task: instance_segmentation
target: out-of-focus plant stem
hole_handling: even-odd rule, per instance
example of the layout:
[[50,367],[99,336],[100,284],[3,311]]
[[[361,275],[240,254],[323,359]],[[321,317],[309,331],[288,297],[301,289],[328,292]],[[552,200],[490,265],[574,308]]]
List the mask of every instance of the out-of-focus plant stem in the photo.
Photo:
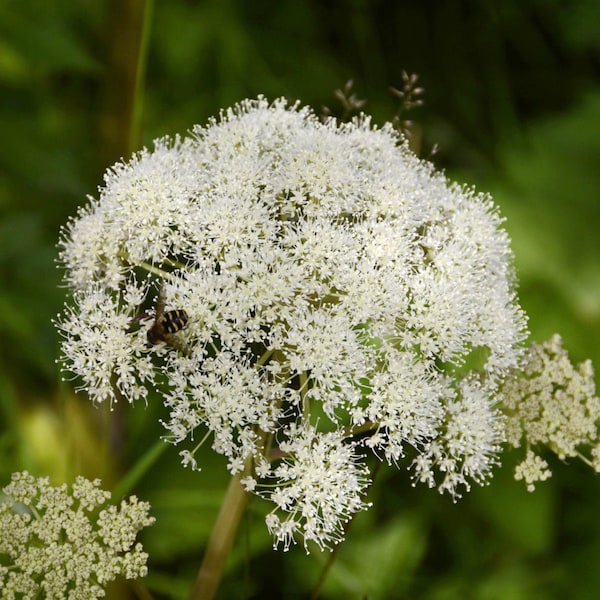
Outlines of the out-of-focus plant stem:
[[110,0],[107,11],[107,23],[108,51],[105,81],[105,107],[101,125],[104,148],[103,164],[111,164],[122,157],[127,156],[139,148],[144,99],[144,87],[148,48],[152,24],[153,0]]
[[244,472],[232,477],[219,511],[203,560],[190,596],[188,600],[211,600],[218,589],[235,536],[243,513],[247,505],[248,495],[240,481],[248,473]]

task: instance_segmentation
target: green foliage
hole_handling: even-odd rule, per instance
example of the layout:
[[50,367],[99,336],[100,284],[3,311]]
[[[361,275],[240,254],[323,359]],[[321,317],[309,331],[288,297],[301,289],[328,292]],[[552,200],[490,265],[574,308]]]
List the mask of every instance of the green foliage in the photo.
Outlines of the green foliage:
[[[410,116],[420,125],[425,155],[436,142],[441,148],[433,160],[494,193],[514,243],[521,298],[538,342],[558,331],[576,362],[590,357],[600,369],[600,296],[598,176],[600,125],[598,2],[587,0],[565,7],[561,0],[489,2],[470,0],[449,3],[333,2],[212,0],[204,2],[156,2],[149,48],[142,139],[148,145],[154,137],[180,132],[246,96],[291,96],[311,105],[336,107],[333,91],[353,77],[355,90],[379,123],[394,116],[395,104],[387,86],[400,87],[402,69],[420,74],[426,104]],[[125,96],[131,91],[115,86],[115,65],[138,57],[109,58],[118,41],[135,32],[120,30],[124,13],[142,2],[7,1],[0,3],[0,450],[1,473],[36,467],[34,456],[21,451],[26,429],[25,409],[40,402],[52,408],[54,417],[64,418],[65,401],[54,402],[60,376],[55,365],[57,335],[50,322],[65,298],[55,263],[58,228],[95,189],[108,162],[130,151],[110,144],[108,130],[126,127],[124,119],[108,105],[110,95]],[[595,598],[598,587],[600,482],[584,467],[553,465],[554,477],[530,496],[511,479],[510,466],[501,469],[489,488],[475,490],[456,505],[382,468],[370,497],[378,509],[362,514],[353,523],[323,586],[321,598],[524,599]],[[203,472],[182,471],[175,450],[168,446],[158,459],[150,451],[163,431],[158,419],[166,415],[156,405],[130,407],[124,403],[103,430],[98,418],[69,420],[70,427],[83,431],[93,453],[108,457],[107,473],[117,482],[149,454],[130,491],[151,502],[157,522],[142,538],[152,558],[147,583],[156,598],[186,598],[227,482],[222,463],[207,451],[201,457]],[[274,553],[264,527],[264,506],[259,502],[250,505],[220,598],[307,598],[329,556],[293,548],[288,554]],[[50,442],[41,440],[49,455]]]
[[67,2],[60,4],[4,2],[0,6],[0,126],[3,136],[0,146],[0,306],[1,364],[17,379],[48,388],[56,378],[54,360],[57,345],[55,332],[50,322],[60,307],[62,294],[57,288],[61,276],[56,269],[55,245],[58,227],[74,209],[90,186],[89,171],[86,172],[85,158],[93,144],[89,124],[94,119],[89,106],[82,102],[88,78],[98,71],[99,66],[83,43],[83,32],[78,29],[80,14]]
[[600,333],[600,239],[597,234],[597,225],[600,221],[600,206],[598,202],[600,175],[595,167],[600,159],[600,92],[586,94],[572,111],[562,115],[545,118],[524,130],[520,141],[510,146],[500,146],[501,166],[490,187],[507,219],[507,227],[513,240],[517,271],[521,284],[521,299],[530,317],[530,327],[537,339],[546,339],[554,331],[560,331],[570,352],[578,362],[590,357],[596,365],[600,364],[600,349],[596,341]]

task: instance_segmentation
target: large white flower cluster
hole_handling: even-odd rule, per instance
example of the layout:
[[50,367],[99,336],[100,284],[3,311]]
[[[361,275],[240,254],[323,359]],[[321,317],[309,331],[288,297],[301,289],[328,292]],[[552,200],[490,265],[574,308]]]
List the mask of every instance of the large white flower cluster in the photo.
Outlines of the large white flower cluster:
[[[367,504],[359,500],[368,482],[364,468],[365,446],[395,465],[407,456],[416,480],[456,494],[472,480],[484,481],[496,459],[502,432],[493,397],[504,374],[517,365],[526,323],[514,296],[509,241],[490,198],[455,184],[414,156],[391,127],[374,128],[366,116],[350,124],[323,123],[308,109],[260,99],[236,105],[185,139],[159,139],[153,148],[109,169],[101,193],[64,228],[60,254],[75,301],[59,319],[65,363],[94,401],[144,399],[157,389],[170,413],[165,425],[173,442],[202,438],[208,430],[215,450],[228,457],[231,473],[252,470],[244,485],[275,502],[282,515],[268,517],[277,542],[289,543],[290,530],[326,546],[341,537],[339,524]],[[147,332],[161,316],[152,312],[161,289],[166,311],[185,310],[188,325],[157,345],[148,343]],[[195,466],[194,451],[182,451],[184,462]],[[351,482],[347,495],[338,493],[339,481]],[[311,469],[309,480],[299,475],[303,468]]]

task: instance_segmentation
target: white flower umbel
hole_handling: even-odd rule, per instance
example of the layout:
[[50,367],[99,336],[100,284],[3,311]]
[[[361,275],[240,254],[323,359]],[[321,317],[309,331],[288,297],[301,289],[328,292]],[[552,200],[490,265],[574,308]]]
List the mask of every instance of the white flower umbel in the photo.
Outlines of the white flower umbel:
[[[299,533],[304,539],[305,548],[309,541],[313,541],[322,549],[343,539],[343,526],[354,513],[369,506],[361,498],[368,483],[368,468],[360,462],[355,450],[355,443],[345,441],[342,433],[337,431],[325,433],[318,431],[307,423],[299,427],[293,424],[285,429],[286,440],[281,440],[278,447],[285,455],[272,474],[278,483],[272,491],[266,486],[261,494],[275,503],[276,507],[266,518],[267,525],[275,540],[274,546],[283,545],[284,550],[288,550],[291,542],[295,542],[294,534]],[[255,482],[252,477],[242,482],[250,489],[255,490]],[[277,509],[284,514],[283,518],[277,513]]]
[[149,503],[139,501],[135,496],[122,501],[119,507],[112,505],[105,508],[96,515],[95,511],[110,499],[110,493],[99,489],[100,482],[78,477],[69,492],[66,485],[51,487],[48,478],[35,478],[26,472],[12,474],[12,480],[3,490],[5,496],[0,505],[0,586],[2,598],[69,598],[75,600],[87,600],[104,597],[106,584],[119,576],[131,579],[145,576],[147,572],[146,562],[148,557],[141,545],[135,541],[140,530],[154,523],[154,518],[148,515]]
[[527,451],[526,458],[516,467],[515,478],[526,482],[529,491],[533,491],[537,481],[544,481],[552,475],[548,463],[535,452],[546,446],[562,460],[577,456],[600,473],[600,399],[596,396],[593,366],[589,360],[574,367],[562,345],[562,340],[557,334],[542,344],[533,343],[523,357],[519,373],[507,379],[501,390],[502,406],[507,415],[506,424],[507,442],[515,448],[525,445]]
[[[281,479],[280,494],[294,494],[289,501],[269,496],[289,518],[269,517],[269,526],[283,545],[297,531],[325,547],[341,537],[339,524],[365,505],[357,499],[366,479],[352,440],[357,436],[377,455],[399,465],[408,453],[417,479],[454,494],[471,479],[480,482],[488,476],[502,438],[493,407],[495,390],[508,370],[517,366],[526,324],[514,296],[509,242],[491,198],[454,184],[414,155],[389,125],[377,130],[365,116],[349,124],[323,123],[308,109],[260,99],[241,103],[184,139],[165,139],[106,172],[104,188],[63,230],[60,255],[75,301],[57,321],[63,336],[64,364],[95,402],[146,399],[149,390],[157,390],[170,412],[165,424],[172,442],[190,444],[181,454],[183,462],[197,468],[193,446],[209,432],[214,450],[228,457],[231,473],[252,472],[246,486],[265,496],[263,483]],[[348,498],[327,498],[297,472],[294,488],[287,479],[292,465],[331,475],[315,452],[333,452],[360,484],[339,488]],[[148,329],[168,325],[178,309],[189,318],[150,345],[146,336]],[[289,458],[310,447],[311,460]]]
[[439,435],[425,444],[425,448],[414,461],[414,480],[426,483],[432,488],[435,484],[435,468],[446,475],[437,488],[441,491],[447,491],[455,497],[459,496],[458,490],[462,488],[469,490],[471,480],[483,485],[489,472],[490,467],[496,463],[500,449],[500,442],[504,441],[504,424],[501,413],[493,406],[494,402],[490,398],[491,390],[482,384],[478,377],[472,376],[463,379],[459,384],[459,393],[453,398],[448,398]]

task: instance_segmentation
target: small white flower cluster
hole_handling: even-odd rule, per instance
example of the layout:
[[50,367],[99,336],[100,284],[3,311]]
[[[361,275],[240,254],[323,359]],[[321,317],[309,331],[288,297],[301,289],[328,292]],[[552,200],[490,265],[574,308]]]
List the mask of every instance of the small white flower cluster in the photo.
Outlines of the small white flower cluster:
[[[532,344],[523,358],[519,373],[507,379],[502,387],[500,396],[506,416],[506,437],[509,444],[516,448],[524,444],[527,449],[526,458],[516,467],[515,476],[516,480],[524,480],[529,491],[534,491],[535,482],[545,480],[552,475],[548,463],[533,451],[533,447],[545,446],[562,459],[578,456],[600,473],[600,438],[598,432],[600,421],[600,400],[595,394],[594,370],[589,360],[574,367],[562,345],[560,335],[555,335],[543,344]],[[591,459],[584,456],[580,451],[584,447],[591,448]]]
[[[358,499],[369,483],[352,436],[360,432],[365,445],[394,464],[413,454],[415,479],[458,496],[459,488],[488,477],[502,438],[493,398],[505,372],[517,365],[526,322],[515,300],[508,238],[490,198],[452,183],[414,155],[389,125],[377,130],[366,116],[347,124],[323,123],[308,109],[260,99],[239,104],[186,139],[164,140],[109,170],[98,200],[94,199],[64,228],[60,255],[75,302],[57,322],[62,333],[65,368],[76,376],[94,401],[147,398],[148,390],[158,390],[170,412],[165,425],[174,443],[210,432],[214,449],[227,457],[232,474],[255,467],[245,486],[274,501],[283,516],[270,515],[268,525],[285,547],[295,532],[324,546],[341,538],[340,524],[365,505]],[[155,345],[148,343],[147,330],[166,325],[175,310],[185,310],[188,326]],[[182,451],[183,463],[196,467],[193,449]],[[166,306],[153,312],[159,286]],[[275,492],[264,482],[278,481]]]
[[66,484],[52,488],[47,478],[34,478],[25,471],[13,473],[11,482],[3,490],[5,497],[0,504],[0,586],[2,599],[46,597],[84,600],[105,597],[105,585],[120,575],[130,580],[147,575],[147,556],[140,543],[135,543],[136,536],[141,529],[154,523],[155,519],[148,515],[149,505],[133,496],[121,502],[120,507],[108,506],[95,517],[93,511],[110,499],[110,493],[100,489],[98,480],[90,481],[80,476],[75,481],[69,494]]
[[[336,431],[322,434],[306,422],[301,428],[293,424],[285,429],[286,440],[280,442],[279,447],[285,456],[270,476],[277,480],[277,484],[269,496],[276,506],[266,519],[269,531],[274,535],[275,547],[281,542],[285,551],[295,539],[294,533],[300,532],[306,542],[315,541],[321,549],[329,547],[343,537],[343,523],[349,521],[354,513],[370,506],[361,499],[362,492],[368,483],[368,468],[359,462],[354,443],[344,442],[343,433]],[[283,521],[277,513],[277,508],[287,515]],[[254,485],[254,478],[248,478],[250,485]]]
[[504,431],[501,413],[496,409],[490,408],[489,391],[474,375],[459,381],[459,392],[456,398],[452,398],[447,401],[440,435],[427,445],[425,449],[414,461],[416,479],[432,487],[436,484],[433,475],[433,465],[445,476],[437,488],[442,492],[447,491],[456,496],[456,490],[462,486],[468,491],[472,480],[480,484],[485,483],[491,467],[497,463],[497,457],[501,450],[500,444],[504,439]]

